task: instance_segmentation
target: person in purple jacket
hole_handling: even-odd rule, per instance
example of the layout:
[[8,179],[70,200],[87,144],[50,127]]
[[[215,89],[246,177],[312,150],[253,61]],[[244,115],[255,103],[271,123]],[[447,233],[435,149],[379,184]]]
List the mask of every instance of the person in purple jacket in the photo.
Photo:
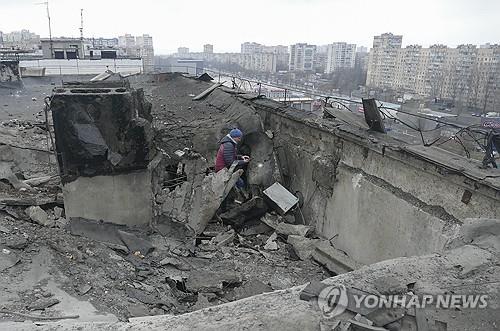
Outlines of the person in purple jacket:
[[[238,166],[243,166],[250,162],[250,157],[245,155],[238,155],[237,150],[237,144],[241,141],[243,134],[241,130],[234,128],[225,136],[219,141],[219,148],[217,154],[215,166],[215,171],[217,172],[224,168],[229,168],[236,161],[238,162]],[[237,188],[243,188],[245,185],[243,179],[239,178],[236,184]]]

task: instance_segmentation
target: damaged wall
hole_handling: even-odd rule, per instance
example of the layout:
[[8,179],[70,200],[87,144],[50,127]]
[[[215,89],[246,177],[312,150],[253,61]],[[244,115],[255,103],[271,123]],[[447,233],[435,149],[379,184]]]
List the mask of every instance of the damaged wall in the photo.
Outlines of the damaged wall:
[[56,139],[56,146],[66,209],[66,214],[70,217],[78,217],[121,224],[134,225],[147,224],[151,222],[153,203],[152,178],[148,165],[155,155],[155,150],[152,142],[151,117],[150,113],[151,105],[145,101],[142,90],[129,89],[127,82],[100,82],[75,85],[65,85],[54,90],[50,106],[52,114]]
[[[366,264],[400,256],[419,255],[441,250],[449,236],[455,233],[463,220],[468,217],[497,217],[500,213],[500,195],[496,189],[460,175],[447,172],[436,164],[411,156],[400,149],[394,141],[386,144],[365,132],[348,132],[356,130],[344,125],[345,131],[324,122],[320,124],[306,114],[278,109],[276,103],[263,100],[254,102],[264,122],[265,129],[273,132],[275,149],[283,169],[284,179],[292,192],[299,192],[303,197],[303,211],[307,222],[315,225],[318,233],[325,238],[333,238],[332,243],[357,261]],[[473,192],[470,201],[462,202],[465,191]]]

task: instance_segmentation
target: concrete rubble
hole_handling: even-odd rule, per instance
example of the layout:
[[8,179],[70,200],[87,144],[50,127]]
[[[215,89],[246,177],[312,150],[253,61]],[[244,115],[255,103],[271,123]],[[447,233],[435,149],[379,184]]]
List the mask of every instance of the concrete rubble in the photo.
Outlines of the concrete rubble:
[[[435,157],[373,133],[291,109],[275,102],[204,81],[173,74],[137,75],[125,79],[107,72],[105,80],[88,78],[54,87],[46,124],[41,112],[30,119],[0,118],[0,219],[0,329],[17,330],[228,330],[455,330],[497,329],[499,321],[498,271],[500,244],[498,185],[496,174],[474,169],[463,163],[459,171],[435,170],[450,161]],[[487,309],[375,309],[353,306],[355,295],[395,295],[416,296],[454,293],[488,294]],[[239,150],[253,159],[244,170],[233,167],[214,173],[213,163],[220,139],[234,126],[245,132]],[[321,301],[332,286],[344,286],[350,302],[339,315],[327,316]],[[43,100],[43,96],[26,81],[20,104]],[[231,190],[240,176],[248,183],[248,197]],[[467,205],[460,198],[466,185],[475,186]],[[55,150],[49,140],[55,137]]]

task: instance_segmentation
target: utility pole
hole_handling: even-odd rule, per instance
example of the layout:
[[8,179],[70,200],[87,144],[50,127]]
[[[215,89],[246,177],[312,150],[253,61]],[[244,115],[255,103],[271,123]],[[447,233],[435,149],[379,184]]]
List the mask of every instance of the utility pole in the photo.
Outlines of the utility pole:
[[53,43],[51,31],[51,22],[49,10],[49,4],[47,0],[46,2],[36,3],[37,4],[46,5],[47,16],[48,20],[49,32],[49,40],[50,44],[51,58],[54,58]]
[[81,25],[79,31],[80,29],[80,39],[83,43],[84,36],[83,38],[83,9],[81,9]]

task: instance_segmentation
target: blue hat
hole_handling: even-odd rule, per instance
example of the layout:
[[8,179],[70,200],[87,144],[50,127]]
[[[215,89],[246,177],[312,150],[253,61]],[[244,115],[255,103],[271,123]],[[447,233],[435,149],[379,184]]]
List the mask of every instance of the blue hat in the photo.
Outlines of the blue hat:
[[242,131],[236,128],[235,128],[231,130],[229,134],[232,138],[235,138],[242,137],[243,134]]

